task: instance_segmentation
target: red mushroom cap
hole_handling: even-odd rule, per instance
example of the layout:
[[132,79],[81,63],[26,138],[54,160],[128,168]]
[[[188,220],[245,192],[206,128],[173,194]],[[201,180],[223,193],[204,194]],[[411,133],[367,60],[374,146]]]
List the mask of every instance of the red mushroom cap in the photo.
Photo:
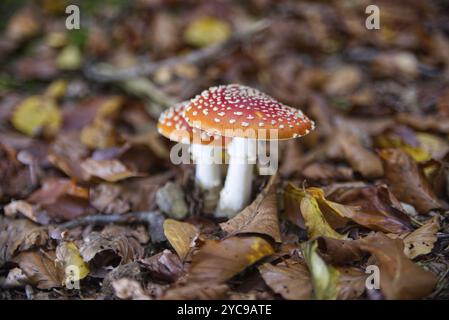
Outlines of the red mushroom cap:
[[[270,96],[250,87],[236,84],[231,84],[210,88],[195,97],[185,109],[184,117],[189,124],[194,127],[212,134],[233,137],[255,138],[265,140],[282,139],[289,139],[304,136],[314,129],[314,122],[304,115],[302,111],[282,104]],[[273,137],[269,131],[275,129],[278,135]],[[250,132],[253,128],[251,136],[244,132]]]
[[[177,104],[161,113],[158,122],[157,127],[160,134],[173,141],[188,144],[193,144],[197,143],[204,144],[209,144],[213,142],[217,146],[225,146],[225,138],[228,143],[229,139],[216,135],[212,136],[198,129],[191,127],[183,117],[185,110],[189,103],[189,101],[185,101]],[[218,141],[219,138],[222,141]]]

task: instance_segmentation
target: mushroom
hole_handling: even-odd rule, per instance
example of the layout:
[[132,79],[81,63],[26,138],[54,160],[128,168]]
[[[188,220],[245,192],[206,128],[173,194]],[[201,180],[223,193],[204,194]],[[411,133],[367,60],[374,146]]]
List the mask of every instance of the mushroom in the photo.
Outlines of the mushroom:
[[222,137],[210,136],[199,130],[191,127],[185,120],[183,116],[184,110],[189,102],[182,102],[166,110],[160,115],[157,127],[160,134],[174,141],[184,144],[190,145],[190,151],[196,164],[195,177],[196,184],[203,190],[210,190],[221,185],[221,170],[220,166],[221,160],[221,152],[218,152],[217,148],[223,146],[225,141]]
[[256,89],[236,84],[231,84],[210,88],[195,97],[185,109],[184,118],[191,126],[213,135],[219,135],[233,138],[228,150],[229,156],[229,165],[225,185],[221,192],[218,207],[215,213],[217,217],[232,217],[249,203],[251,192],[253,169],[256,158],[257,140],[279,141],[304,136],[314,129],[314,123],[299,110],[285,105]]

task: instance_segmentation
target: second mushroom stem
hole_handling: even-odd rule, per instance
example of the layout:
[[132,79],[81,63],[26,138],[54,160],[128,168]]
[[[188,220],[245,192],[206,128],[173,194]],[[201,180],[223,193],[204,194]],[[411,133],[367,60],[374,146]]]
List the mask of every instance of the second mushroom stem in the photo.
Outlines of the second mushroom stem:
[[228,149],[229,159],[229,163],[228,170],[224,187],[220,194],[219,203],[215,215],[218,217],[224,217],[231,218],[245,207],[249,202],[251,194],[253,172],[256,159],[257,142],[253,139],[241,138],[234,137]]
[[214,146],[197,144],[193,144],[191,147],[191,152],[192,156],[196,163],[196,168],[195,179],[197,184],[201,189],[205,190],[209,190],[219,186],[221,183],[221,162],[219,161],[221,157],[220,150],[217,150]]

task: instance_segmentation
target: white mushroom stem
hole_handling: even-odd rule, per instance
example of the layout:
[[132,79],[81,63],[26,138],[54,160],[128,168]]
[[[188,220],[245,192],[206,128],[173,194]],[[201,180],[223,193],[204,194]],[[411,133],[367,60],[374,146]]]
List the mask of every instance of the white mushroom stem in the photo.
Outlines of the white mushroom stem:
[[221,184],[221,150],[211,145],[193,144],[191,147],[191,153],[196,165],[195,181],[198,186],[204,190],[213,189]]
[[234,138],[228,148],[229,159],[229,163],[227,175],[224,187],[221,192],[218,206],[215,215],[218,217],[226,217],[231,218],[249,204],[251,192],[253,172],[256,161],[256,155],[257,143],[255,139],[238,138]]

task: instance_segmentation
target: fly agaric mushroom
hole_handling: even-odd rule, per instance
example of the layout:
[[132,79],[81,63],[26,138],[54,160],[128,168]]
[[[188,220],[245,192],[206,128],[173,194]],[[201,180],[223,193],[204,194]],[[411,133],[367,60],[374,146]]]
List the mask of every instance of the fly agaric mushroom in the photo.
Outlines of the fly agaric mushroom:
[[197,129],[191,127],[185,120],[182,115],[189,102],[182,102],[166,110],[160,115],[157,127],[160,134],[174,141],[190,145],[190,151],[196,163],[195,180],[197,184],[204,190],[209,190],[221,185],[221,170],[220,165],[216,160],[217,154],[221,156],[215,149],[217,146],[221,146],[224,142],[221,137],[209,136]]
[[218,135],[234,138],[228,148],[230,159],[225,185],[220,194],[220,199],[216,212],[216,216],[223,217],[232,217],[249,203],[251,192],[253,169],[256,156],[257,140],[285,140],[304,136],[314,129],[314,123],[299,110],[285,105],[256,89],[236,84],[232,84],[209,88],[195,97],[185,109],[184,117],[187,122],[194,127],[213,135]]

